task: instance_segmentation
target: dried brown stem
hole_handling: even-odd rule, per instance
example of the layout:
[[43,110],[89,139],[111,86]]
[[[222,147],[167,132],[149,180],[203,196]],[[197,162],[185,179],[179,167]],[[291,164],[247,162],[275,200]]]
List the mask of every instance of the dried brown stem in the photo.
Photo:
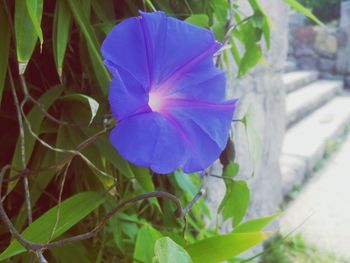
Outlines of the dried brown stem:
[[[25,170],[27,165],[26,161],[25,142],[24,129],[23,122],[21,114],[20,106],[16,92],[12,75],[11,70],[8,70],[9,80],[10,78],[10,84],[13,95],[17,113],[19,127],[20,135],[20,145],[21,153],[22,169]],[[27,212],[28,224],[30,225],[32,222],[32,213],[30,195],[28,178],[26,177],[25,176],[23,181],[24,185],[25,201]]]

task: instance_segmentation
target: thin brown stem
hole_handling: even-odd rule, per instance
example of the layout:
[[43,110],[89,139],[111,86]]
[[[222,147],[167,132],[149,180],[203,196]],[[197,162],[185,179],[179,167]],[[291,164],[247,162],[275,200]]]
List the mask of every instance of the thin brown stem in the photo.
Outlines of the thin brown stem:
[[[20,145],[21,153],[22,169],[25,170],[27,165],[26,162],[25,141],[24,130],[23,121],[21,113],[20,106],[16,92],[12,75],[11,70],[8,70],[9,80],[10,78],[10,84],[13,95],[16,108],[19,127],[20,135]],[[26,176],[23,181],[24,185],[25,201],[27,212],[28,222],[29,226],[32,222],[32,213],[30,195],[28,178]]]

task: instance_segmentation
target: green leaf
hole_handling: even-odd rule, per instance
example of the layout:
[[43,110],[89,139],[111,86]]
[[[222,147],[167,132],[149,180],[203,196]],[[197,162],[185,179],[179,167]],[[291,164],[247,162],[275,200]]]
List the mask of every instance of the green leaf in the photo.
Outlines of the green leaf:
[[267,236],[262,232],[254,232],[252,233],[234,233],[212,237],[199,241],[190,245],[185,248],[191,257],[194,263],[216,263],[224,261],[236,256],[262,242]]
[[0,34],[2,41],[1,40],[0,51],[0,56],[1,60],[0,67],[0,104],[1,106],[2,95],[5,84],[7,69],[9,53],[10,45],[10,28],[8,24],[7,13],[6,15],[4,4],[2,1],[0,4]]
[[99,104],[96,100],[91,97],[84,94],[78,93],[74,93],[76,94],[71,94],[61,97],[62,99],[66,99],[79,101],[84,103],[88,103],[91,114],[91,118],[90,119],[89,124],[91,124],[97,113],[99,108]]
[[281,215],[281,213],[276,213],[278,214],[271,215],[271,216],[254,219],[247,221],[239,225],[235,228],[234,227],[233,233],[240,233],[255,232],[260,231],[265,227],[271,222],[275,219]]
[[[108,134],[100,136],[96,141],[95,139],[94,145],[98,148],[99,154],[104,161],[108,161],[110,163],[116,168],[124,175],[130,178],[135,176],[132,170],[130,164],[126,160],[122,158],[118,152],[114,149],[109,140]],[[67,109],[67,114],[66,118],[73,122],[81,122],[81,120],[87,119],[89,112],[85,109],[75,107],[70,107],[67,104],[66,111]],[[85,134],[86,137],[90,137],[101,130],[101,128],[95,128],[91,126],[89,127],[81,127],[81,131]]]
[[262,52],[261,48],[259,44],[254,44],[247,47],[246,46],[246,50],[242,58],[241,59],[239,66],[239,71],[238,76],[241,77],[247,74],[249,70],[255,66],[261,59],[263,55]]
[[184,20],[187,22],[191,24],[196,25],[202,27],[209,27],[209,17],[205,14],[194,14],[192,15],[186,19]]
[[223,41],[224,39],[226,27],[227,19],[227,15],[229,8],[229,2],[226,0],[211,0],[210,3],[211,7],[214,12],[213,17],[212,28],[211,28],[215,34],[217,40],[219,41]]
[[38,38],[39,36],[40,44],[41,49],[42,49],[43,41],[44,43],[42,30],[40,25],[41,23],[42,14],[43,6],[43,1],[39,0],[25,0],[26,2],[27,9],[33,25],[35,31],[37,35]]
[[221,204],[220,203],[219,211],[221,211],[224,220],[232,218],[232,222],[233,226],[237,226],[241,221],[243,219],[249,205],[250,197],[250,192],[248,187],[245,181],[234,181],[227,183],[227,187],[226,194]]
[[[54,86],[47,90],[38,100],[47,111],[52,104],[53,104],[63,91],[63,86]],[[38,134],[40,130],[40,127],[44,118],[44,115],[38,107],[34,106],[32,110],[28,113],[27,118],[29,122],[34,133]],[[30,134],[28,128],[24,122],[25,144],[25,158],[28,164],[31,155],[33,151],[34,146],[36,139]],[[18,138],[15,150],[12,161],[12,166],[15,167],[20,168],[22,164],[21,161],[21,147],[20,138]],[[9,183],[9,189],[12,189],[16,183],[16,181]],[[11,175],[15,175],[14,171]]]
[[[57,225],[56,230],[53,235],[53,239],[56,239],[84,218],[99,206],[102,204],[105,198],[101,194],[94,192],[84,192],[75,195],[62,202],[60,206],[60,218]],[[52,229],[56,221],[56,216],[58,207],[56,206],[49,210],[37,219],[27,228],[21,233],[28,240],[33,242],[44,243],[48,241],[51,235]],[[0,261],[19,254],[25,252],[26,250],[17,240],[13,240],[9,246],[0,255]]]
[[93,10],[97,16],[102,22],[103,20],[103,25],[101,28],[105,34],[108,34],[112,29],[115,23],[114,10],[113,1],[106,1],[92,0],[91,3]]
[[254,11],[254,14],[252,18],[254,26],[258,28],[262,29],[266,45],[268,50],[270,47],[270,25],[271,23],[269,17],[267,17],[260,5],[256,0],[249,0],[249,2]]
[[190,175],[186,174],[181,171],[176,171],[174,174],[175,181],[183,192],[191,196],[191,197],[193,196],[197,193],[199,189],[193,182],[190,177]]
[[234,163],[232,162],[228,164],[225,168],[223,174],[223,176],[227,177],[231,177],[233,178],[237,176],[239,169],[239,165],[238,163]]
[[135,248],[134,253],[135,262],[152,262],[152,258],[153,258],[155,254],[154,251],[154,247],[157,240],[162,237],[162,234],[151,226],[149,225],[146,225],[142,226],[138,233],[136,240]]
[[[36,179],[35,184],[30,184],[30,190],[31,204],[33,208],[43,193],[42,189],[46,189],[47,186],[50,182],[56,173],[56,170],[51,170],[44,171],[36,175]],[[52,151],[47,151],[43,148],[40,148],[32,158],[32,162],[33,166],[31,167],[33,170],[42,167],[47,167],[55,163],[55,157],[54,159],[55,153]],[[27,217],[27,213],[25,204],[23,204],[19,214],[17,214],[15,225],[18,229],[22,229],[26,222]]]
[[69,244],[59,247],[51,249],[50,248],[50,253],[52,253],[55,260],[54,261],[58,263],[64,263],[71,262],[73,257],[74,258],[74,262],[84,263],[88,263],[95,262],[92,258],[93,255],[87,246],[84,246],[84,243],[80,242],[81,243],[75,243]]
[[100,139],[95,141],[95,144],[99,150],[102,155],[103,153],[103,157],[107,159],[114,167],[118,169],[121,173],[130,178],[135,176],[132,170],[130,165],[126,160],[122,158],[118,152],[114,149],[108,139],[105,136],[100,138]]
[[[189,255],[184,248],[180,246],[168,237],[164,237],[157,240],[154,247],[155,257],[155,262],[160,263],[192,263],[191,257]],[[201,262],[205,262],[207,261],[203,261]]]
[[59,76],[62,77],[63,63],[65,54],[69,36],[69,33],[72,17],[71,13],[67,4],[64,0],[58,0],[56,3],[56,9],[54,15],[53,41],[53,52],[55,60],[56,68]]
[[306,16],[315,22],[320,25],[324,25],[313,13],[301,4],[296,0],[282,0],[286,3],[292,8]]
[[[32,17],[34,16],[35,23],[40,24],[43,8],[43,0],[16,0],[15,5],[15,30],[16,40],[17,58],[19,65],[19,70],[20,74],[23,74],[34,50],[38,37],[37,29],[37,25],[33,25],[33,21]],[[26,4],[31,8],[30,14]]]
[[91,59],[92,65],[94,69],[97,79],[104,94],[107,94],[110,81],[110,76],[107,70],[104,65],[100,52],[100,46],[96,35],[88,19],[83,11],[81,7],[80,1],[74,1],[66,0],[66,2],[70,7],[72,13],[84,36],[87,43],[88,49]]
[[[150,173],[149,169],[136,166],[132,165],[131,168],[134,174],[136,179],[142,188],[145,192],[151,192],[155,190],[154,184],[152,180],[152,176]],[[157,200],[155,199],[149,199],[152,200]]]

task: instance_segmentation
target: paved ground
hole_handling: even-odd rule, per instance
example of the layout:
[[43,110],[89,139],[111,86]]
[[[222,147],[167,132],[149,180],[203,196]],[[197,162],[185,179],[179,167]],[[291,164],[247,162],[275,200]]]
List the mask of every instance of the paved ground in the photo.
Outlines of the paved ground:
[[306,241],[315,245],[320,249],[329,251],[350,260],[350,136],[348,136],[346,141],[342,145],[338,151],[328,160],[325,167],[319,172],[314,175],[294,201],[290,204],[281,220],[281,232],[284,234],[288,233],[304,223],[297,232],[300,232]]

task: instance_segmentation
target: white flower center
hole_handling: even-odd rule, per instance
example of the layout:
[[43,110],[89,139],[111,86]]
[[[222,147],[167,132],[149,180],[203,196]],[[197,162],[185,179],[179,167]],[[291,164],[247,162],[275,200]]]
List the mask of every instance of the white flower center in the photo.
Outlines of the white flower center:
[[149,94],[149,101],[148,103],[153,112],[160,112],[164,104],[164,99],[161,93],[160,92],[152,91]]

